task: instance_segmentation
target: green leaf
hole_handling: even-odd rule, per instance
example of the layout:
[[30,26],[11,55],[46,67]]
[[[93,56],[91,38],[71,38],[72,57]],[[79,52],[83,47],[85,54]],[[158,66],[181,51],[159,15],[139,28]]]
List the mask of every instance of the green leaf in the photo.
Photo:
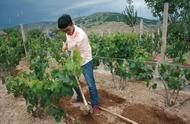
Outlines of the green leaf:
[[66,114],[65,113],[63,109],[52,107],[50,107],[48,111],[48,115],[50,115],[54,117],[56,121],[56,122],[60,122],[63,116],[64,118]]
[[33,109],[33,106],[32,105],[28,105],[27,107],[27,111],[28,113],[32,113]]

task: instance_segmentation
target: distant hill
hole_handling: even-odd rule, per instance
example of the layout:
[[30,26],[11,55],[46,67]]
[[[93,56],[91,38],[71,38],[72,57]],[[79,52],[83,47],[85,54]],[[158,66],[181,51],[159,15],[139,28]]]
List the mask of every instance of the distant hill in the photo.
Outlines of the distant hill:
[[[47,22],[39,22],[26,24],[22,24],[24,25],[24,28],[26,31],[34,29],[44,30],[48,29],[52,29],[56,28],[57,24],[56,22],[51,22],[45,21]],[[19,24],[18,26],[12,28],[20,28]]]
[[56,22],[39,22],[37,23],[25,24],[24,26],[28,28],[55,28],[56,24]]
[[[99,13],[95,13],[91,15],[77,18],[75,20],[76,24],[81,24],[85,26],[86,28],[90,28],[90,27],[95,25],[102,24],[104,22],[113,22],[111,21],[120,22],[125,22],[124,16],[126,15],[124,15],[119,13],[107,12],[97,12]],[[153,20],[140,17],[138,17],[138,21],[139,23],[142,18],[145,25],[157,25],[158,20],[157,22],[157,20]]]
[[[79,26],[84,28],[88,31],[95,31],[96,33],[96,28],[97,26],[100,30],[101,29],[100,27],[102,26],[106,28],[108,29],[106,30],[113,30],[112,26],[113,24],[115,28],[114,32],[118,29],[120,33],[120,26],[121,27],[128,27],[127,29],[131,28],[125,24],[124,15],[119,13],[109,12],[98,12],[93,14],[92,14],[88,16],[79,17],[74,19],[75,23]],[[25,30],[38,29],[45,31],[47,29],[49,30],[57,28],[57,22],[37,22],[39,23],[24,24],[24,26]],[[151,29],[156,27],[158,21],[157,20],[153,20],[144,18],[138,17],[138,21],[139,23],[142,18],[147,31],[150,27]],[[13,28],[19,28],[19,26],[17,26]],[[134,27],[138,27],[139,24],[136,24],[138,25]],[[123,32],[123,28],[121,31],[122,32]],[[124,31],[124,32],[128,32],[129,31]]]

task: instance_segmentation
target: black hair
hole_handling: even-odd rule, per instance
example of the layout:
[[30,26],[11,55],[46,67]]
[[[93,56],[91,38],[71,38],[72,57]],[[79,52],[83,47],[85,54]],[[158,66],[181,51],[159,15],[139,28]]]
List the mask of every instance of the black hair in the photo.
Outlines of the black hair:
[[71,19],[70,15],[66,14],[63,14],[60,18],[59,16],[58,23],[58,28],[60,29],[64,29],[65,28],[72,23],[72,19]]

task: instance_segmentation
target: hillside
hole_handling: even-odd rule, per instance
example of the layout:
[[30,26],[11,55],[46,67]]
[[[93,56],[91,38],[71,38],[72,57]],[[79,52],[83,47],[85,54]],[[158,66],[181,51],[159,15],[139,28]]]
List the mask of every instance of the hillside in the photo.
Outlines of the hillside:
[[[124,15],[119,13],[107,12],[97,12],[99,13],[95,13],[91,15],[77,18],[75,20],[77,24],[80,24],[85,25],[86,28],[90,28],[92,26],[101,24],[105,22],[125,22]],[[143,20],[145,25],[157,25],[157,20],[152,20],[140,17],[138,17],[138,21],[139,23],[142,18]]]
[[[97,33],[102,32],[121,32],[125,33],[131,31],[131,28],[127,25],[125,24],[124,15],[119,13],[107,12],[100,12],[87,16],[79,17],[74,19],[74,20],[76,24],[77,25],[83,28],[89,32],[93,32]],[[45,31],[48,29],[49,30],[51,30],[57,28],[57,22],[50,22],[46,21],[48,22],[40,22],[28,24],[24,24],[25,30],[38,29]],[[142,18],[144,21],[144,28],[146,32],[149,31],[156,30],[157,24],[158,23],[157,20],[152,20],[144,18],[138,17],[138,23]],[[139,22],[135,27],[135,29],[138,33],[139,29]],[[13,28],[19,28],[19,26],[17,26]]]
[[[127,25],[123,22],[117,22],[111,21],[113,22],[105,22],[98,25],[95,25],[89,28],[88,28],[83,27],[86,31],[90,33],[90,32],[94,32],[94,33],[102,35],[104,33],[115,33],[113,32],[127,33],[132,31],[132,28]],[[154,31],[155,33],[156,29],[156,26],[152,26],[150,25],[148,26],[144,26],[144,32],[146,33]],[[136,25],[135,28],[135,32],[140,32],[140,25]]]

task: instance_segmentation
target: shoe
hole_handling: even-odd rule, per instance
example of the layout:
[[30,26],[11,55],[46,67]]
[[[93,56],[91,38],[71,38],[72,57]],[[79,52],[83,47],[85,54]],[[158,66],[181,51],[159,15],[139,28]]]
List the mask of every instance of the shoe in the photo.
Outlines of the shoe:
[[100,115],[101,111],[99,105],[95,105],[92,109],[93,109],[93,114],[98,115]]

